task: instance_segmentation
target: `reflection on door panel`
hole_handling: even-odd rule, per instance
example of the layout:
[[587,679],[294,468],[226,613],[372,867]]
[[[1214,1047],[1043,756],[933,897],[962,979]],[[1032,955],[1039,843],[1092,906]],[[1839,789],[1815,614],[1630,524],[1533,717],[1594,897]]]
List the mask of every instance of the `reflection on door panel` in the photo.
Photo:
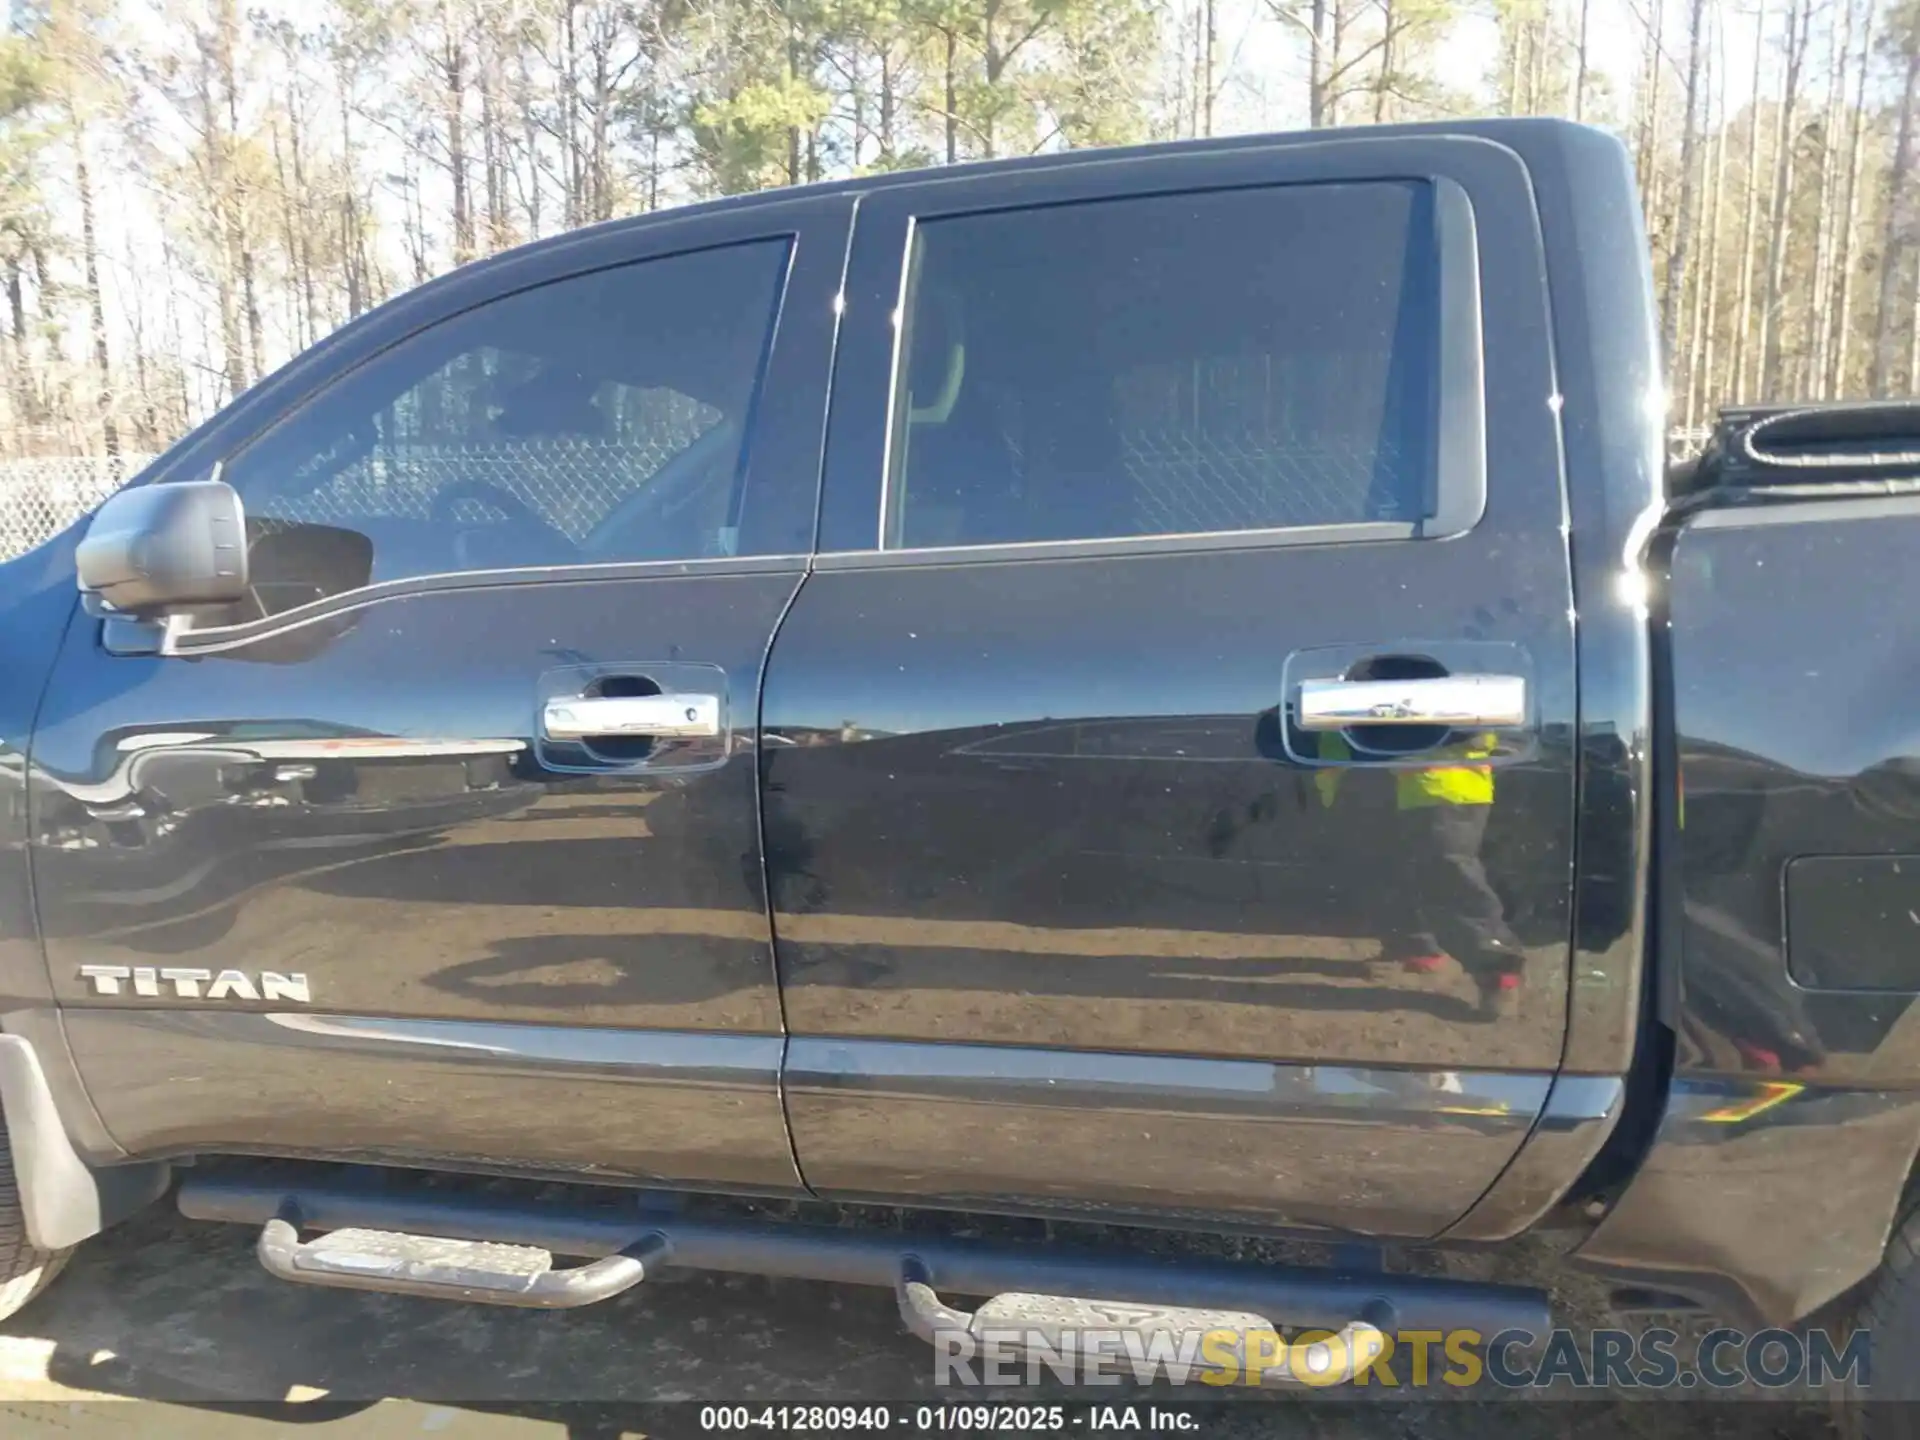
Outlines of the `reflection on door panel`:
[[[223,467],[250,515],[256,593],[228,622],[276,618],[184,658],[109,654],[96,621],[77,615],[50,679],[33,750],[33,829],[51,976],[101,1119],[127,1150],[222,1148],[487,1160],[500,1124],[543,1135],[525,1165],[780,1191],[796,1183],[776,1089],[780,1018],[761,883],[753,730],[763,653],[802,576],[800,561],[748,559],[766,531],[743,460],[793,244],[781,239],[639,260],[496,298],[417,331],[319,391]],[[715,721],[698,735],[554,733],[553,715],[695,690]],[[498,570],[653,558],[698,564],[506,574]],[[340,602],[300,616],[283,608],[318,599]]]
[[[218,968],[306,970],[319,1003],[339,1010],[747,1030],[777,1029],[755,887],[751,768],[741,736],[719,769],[620,764],[551,774],[534,759],[529,732],[554,630],[566,628],[575,654],[614,655],[648,643],[634,615],[677,635],[706,630],[705,651],[726,655],[728,683],[752,689],[761,625],[703,618],[703,607],[754,612],[767,625],[794,586],[792,576],[720,577],[488,589],[393,598],[303,666],[262,668],[222,655],[188,663],[81,654],[60,671],[36,757],[36,821],[56,982],[67,989],[69,962],[166,963],[169,955]],[[227,715],[269,702],[289,718],[233,720]],[[109,704],[121,723],[101,734],[89,722]]]
[[[712,1084],[712,1154],[729,1153],[715,1181],[783,1186],[793,1179],[770,1065],[722,1063],[709,1078],[648,1056],[645,1033],[711,1035],[716,1046],[781,1030],[758,877],[751,734],[735,729],[732,754],[692,769],[614,761],[597,773],[547,771],[532,752],[539,677],[562,658],[644,674],[647,655],[698,649],[740,694],[754,694],[764,640],[799,579],[791,572],[437,591],[382,601],[319,653],[291,667],[248,664],[243,652],[190,662],[108,656],[86,644],[63,655],[43,719],[34,772],[37,865],[54,987],[71,1012],[99,1112],[123,1146],[332,1148],[354,1134],[356,1149],[391,1154],[486,1155],[488,1126],[505,1111],[572,1092],[599,1130],[570,1156],[554,1146],[544,1160],[660,1179],[670,1154],[665,1093]],[[285,996],[211,983],[233,971],[260,991],[263,972],[302,977],[306,1011],[493,1026],[519,1051],[541,1030],[577,1038],[477,1069],[472,1049],[394,1037],[295,1060],[296,1042],[229,1012],[292,1008]],[[115,1062],[120,1021],[84,1019],[84,1006],[201,1011],[202,1018],[133,1048],[160,1068]],[[257,1110],[200,1109],[177,1087],[235,1063],[251,1069]],[[84,970],[152,974],[154,993],[96,991]],[[630,1036],[617,1064],[587,1041],[606,1030]],[[179,973],[209,977],[198,988],[176,984]]]
[[[1469,532],[1443,542],[1414,539],[1441,494],[1441,416],[1438,219],[1424,183],[1241,188],[1008,210],[986,181],[928,200],[962,213],[900,221],[908,320],[895,377],[886,485],[873,487],[857,445],[827,485],[882,493],[879,553],[822,558],[775,639],[765,694],[764,823],[783,1004],[791,1032],[788,1116],[803,1176],[823,1194],[920,1193],[1118,1213],[1158,1209],[1404,1235],[1437,1233],[1484,1192],[1531,1126],[1564,1040],[1572,799],[1570,585],[1554,487],[1557,436],[1543,407],[1502,405],[1486,418],[1502,440]],[[1532,697],[1519,730],[1493,738],[1431,725],[1392,744],[1329,732],[1321,748],[1294,745],[1288,657],[1353,647],[1352,675],[1466,670],[1482,652],[1512,658]],[[1529,312],[1486,349],[1487,396],[1512,374],[1541,374],[1544,296],[1509,286],[1499,302]],[[835,426],[856,431],[881,398],[835,394]],[[841,346],[869,345],[891,355],[889,327],[876,323]]]

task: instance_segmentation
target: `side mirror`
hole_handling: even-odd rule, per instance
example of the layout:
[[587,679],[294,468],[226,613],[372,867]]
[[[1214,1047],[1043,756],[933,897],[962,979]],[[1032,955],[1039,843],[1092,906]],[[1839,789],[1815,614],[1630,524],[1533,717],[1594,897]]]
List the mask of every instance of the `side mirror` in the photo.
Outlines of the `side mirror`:
[[120,615],[154,619],[190,607],[231,603],[246,597],[248,581],[247,535],[241,498],[224,480],[144,485],[117,493],[99,508],[76,550],[77,585],[88,601]]

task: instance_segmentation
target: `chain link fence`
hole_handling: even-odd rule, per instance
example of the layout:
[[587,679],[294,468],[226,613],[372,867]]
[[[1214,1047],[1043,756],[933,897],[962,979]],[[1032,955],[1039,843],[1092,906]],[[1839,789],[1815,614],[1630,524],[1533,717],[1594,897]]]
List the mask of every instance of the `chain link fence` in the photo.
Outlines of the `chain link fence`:
[[1116,380],[1113,411],[1120,466],[1130,484],[1131,515],[1110,533],[1193,533],[1415,518],[1423,501],[1419,473],[1402,463],[1403,407],[1375,352],[1313,356],[1259,354],[1143,365],[1125,370]]
[[[339,522],[357,514],[428,515],[435,494],[456,480],[489,483],[527,502],[547,523],[576,540],[622,496],[645,484],[664,458],[689,445],[700,430],[699,417],[689,417],[684,432],[647,454],[610,445],[547,446],[539,457],[500,448],[428,455],[416,452],[353,468],[351,478],[313,493],[296,518]],[[1223,529],[1275,520],[1253,515],[1270,501],[1272,470],[1282,458],[1321,477],[1342,476],[1331,495],[1293,475],[1281,489],[1300,498],[1306,510],[1282,523],[1351,518],[1353,499],[1365,493],[1372,469],[1332,455],[1278,455],[1264,437],[1248,435],[1244,453],[1231,453],[1236,447],[1197,447],[1175,435],[1130,434],[1122,463],[1146,501],[1161,504],[1170,512],[1146,517],[1166,529]],[[13,558],[48,539],[96,506],[148,463],[149,455],[0,459],[0,560]],[[1670,432],[1668,458],[1678,461],[1697,453],[1712,431],[1703,428]],[[1237,472],[1234,459],[1244,462],[1267,483],[1254,487],[1230,484]],[[1307,501],[1314,496],[1338,500],[1340,513],[1319,514]],[[487,503],[483,494],[459,505]]]
[[0,459],[0,559],[10,559],[49,539],[110,495],[147,464],[152,457],[142,455]]
[[1670,463],[1677,463],[1692,459],[1702,451],[1715,433],[1713,426],[1697,426],[1693,427],[1676,427],[1667,433],[1667,458]]
[[483,525],[512,506],[524,507],[534,518],[578,545],[624,501],[646,488],[669,462],[696,450],[714,460],[730,460],[737,452],[733,427],[721,424],[719,412],[689,400],[660,408],[656,420],[630,437],[608,439],[562,436],[465,444],[420,442],[386,444],[338,469],[323,483],[305,490],[297,475],[288,495],[271,504],[273,518],[349,527],[365,519],[451,520]]
[[1135,518],[1139,533],[1194,533],[1414,518],[1418,487],[1404,482],[1391,446],[1306,445],[1255,431],[1198,435],[1140,430],[1120,434],[1122,468],[1133,483]]

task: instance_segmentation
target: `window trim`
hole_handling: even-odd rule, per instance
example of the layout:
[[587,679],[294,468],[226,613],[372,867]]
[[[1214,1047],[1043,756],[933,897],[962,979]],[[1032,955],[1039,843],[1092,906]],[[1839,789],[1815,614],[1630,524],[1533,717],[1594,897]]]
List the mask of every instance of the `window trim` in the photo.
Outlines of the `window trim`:
[[814,569],[829,570],[1078,559],[1215,550],[1284,548],[1402,541],[1426,538],[1417,522],[1369,521],[1253,530],[1163,533],[1150,535],[862,550],[819,552],[814,558]]
[[[1032,200],[913,211],[903,225],[890,346],[886,355],[888,382],[881,441],[882,466],[872,550],[819,551],[814,564],[823,570],[933,564],[1002,563],[1011,561],[1455,538],[1472,530],[1485,514],[1487,503],[1486,398],[1483,303],[1477,226],[1472,200],[1458,180],[1437,172],[1396,176],[1382,173],[1320,176],[1208,185],[1178,184],[1036,202]],[[915,241],[920,225],[943,219],[1018,212],[1119,200],[1314,186],[1393,183],[1397,180],[1425,183],[1432,191],[1432,236],[1439,268],[1437,372],[1434,385],[1435,428],[1430,515],[1416,521],[1365,521],[1248,529],[918,547],[888,546],[902,357]]]

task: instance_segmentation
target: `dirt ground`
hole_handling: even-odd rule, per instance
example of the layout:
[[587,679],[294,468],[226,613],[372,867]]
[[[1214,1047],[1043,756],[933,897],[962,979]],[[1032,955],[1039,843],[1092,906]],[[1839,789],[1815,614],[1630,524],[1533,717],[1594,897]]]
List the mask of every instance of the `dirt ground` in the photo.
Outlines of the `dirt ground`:
[[[54,1289],[0,1330],[0,1436],[196,1436],[242,1440],[312,1423],[328,1436],[550,1437],[581,1440],[701,1434],[698,1402],[890,1402],[896,1411],[955,1397],[934,1387],[931,1351],[902,1331],[886,1291],[670,1271],[614,1301],[572,1313],[533,1313],[307,1288],[271,1280],[252,1259],[250,1230],[188,1223],[162,1205],[84,1247]],[[1824,1436],[1833,1434],[1823,1407],[1802,1402],[1463,1398],[1441,1394],[1414,1404],[1346,1396],[1305,1403],[1291,1396],[1252,1395],[1201,1417],[1202,1435],[1437,1440],[1535,1437]],[[1569,1323],[1590,1325],[1601,1312],[1596,1288],[1535,1257]],[[1165,1388],[1067,1395],[1067,1401],[1146,1405],[1180,1398]]]

